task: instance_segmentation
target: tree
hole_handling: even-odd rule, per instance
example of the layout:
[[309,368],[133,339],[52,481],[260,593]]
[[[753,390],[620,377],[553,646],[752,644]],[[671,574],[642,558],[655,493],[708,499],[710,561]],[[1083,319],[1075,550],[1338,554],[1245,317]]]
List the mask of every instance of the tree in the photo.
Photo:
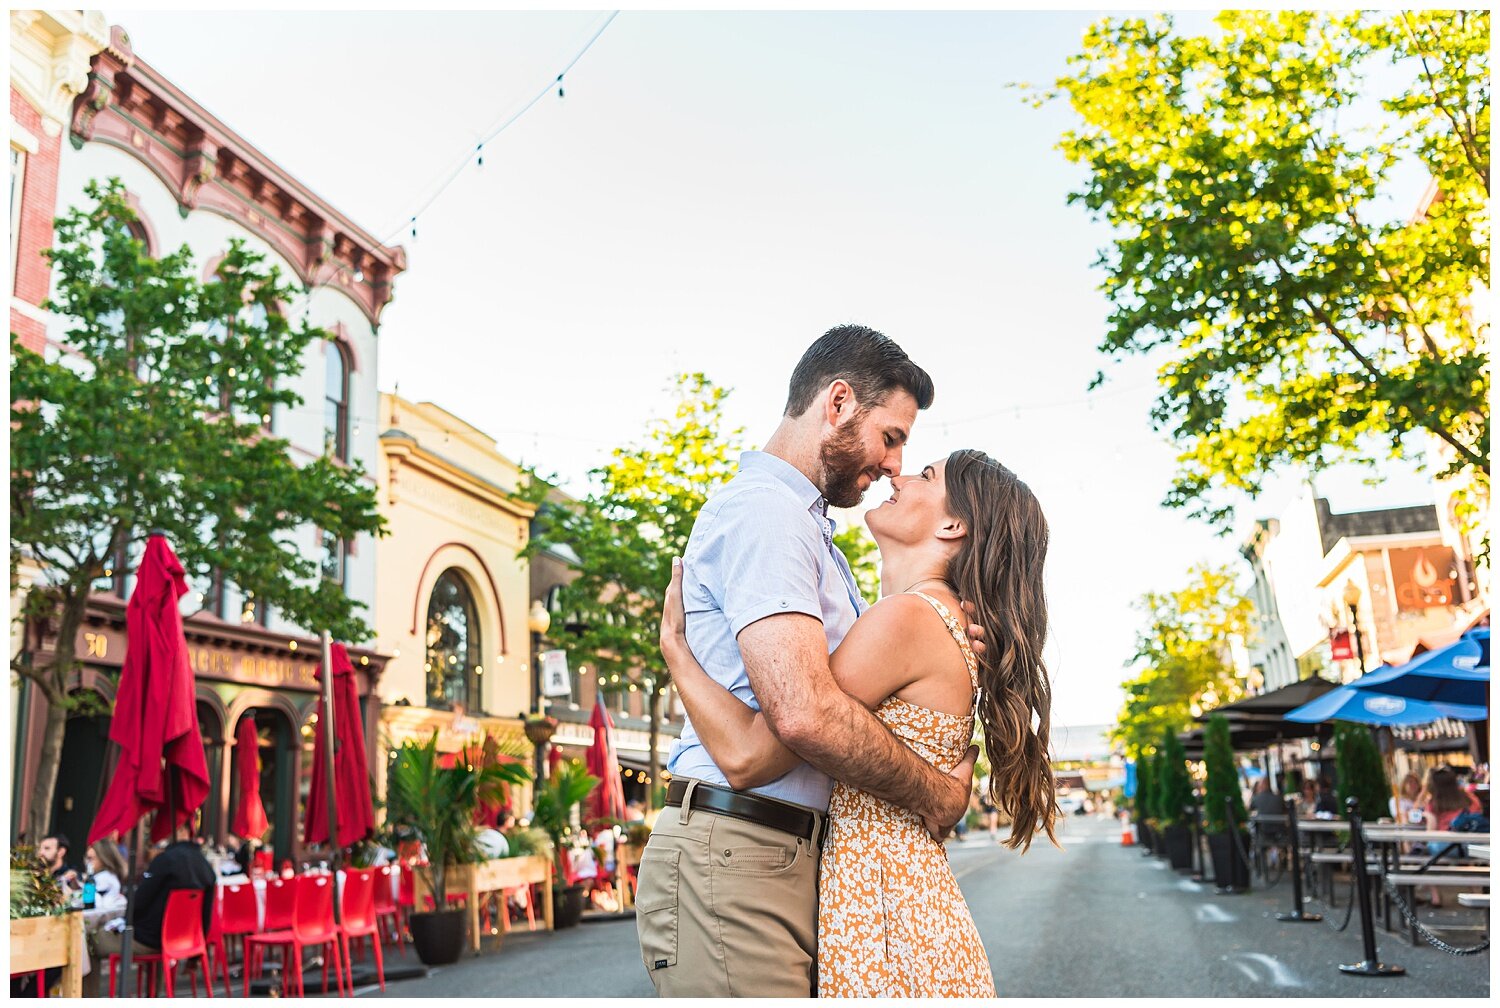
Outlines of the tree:
[[[1201,37],[1178,32],[1171,17],[1102,20],[1090,29],[1066,76],[1036,102],[1066,97],[1080,122],[1058,145],[1068,159],[1087,167],[1087,183],[1069,197],[1116,232],[1097,260],[1112,309],[1101,351],[1114,358],[1146,354],[1159,361],[1162,390],[1151,416],[1180,446],[1179,470],[1164,502],[1228,528],[1234,491],[1255,495],[1270,472],[1292,463],[1315,469],[1342,460],[1377,466],[1380,455],[1399,457],[1421,445],[1406,435],[1423,430],[1443,444],[1447,476],[1463,476],[1482,500],[1489,490],[1486,323],[1470,303],[1488,285],[1489,112],[1488,11],[1447,11],[1384,13],[1225,11],[1215,18],[1219,31]],[[1416,160],[1430,173],[1437,195],[1421,210],[1391,201],[1387,184],[1396,166]]]
[[[1231,815],[1236,826],[1247,822],[1247,814],[1240,791],[1232,746],[1228,719],[1223,714],[1215,714],[1208,719],[1204,734],[1204,758],[1206,774],[1203,811],[1206,833],[1222,833],[1229,831]],[[1230,811],[1225,812],[1228,799]]]
[[303,350],[324,332],[287,321],[282,308],[296,296],[264,258],[233,239],[213,278],[204,282],[187,246],[154,260],[128,229],[135,218],[118,179],[86,187],[93,206],[74,209],[56,222],[57,247],[49,251],[57,293],[44,306],[68,323],[64,340],[71,355],[51,361],[12,341],[11,521],[12,585],[23,552],[40,564],[44,574],[28,593],[24,613],[56,629],[57,650],[46,664],[24,651],[11,665],[45,697],[48,711],[27,835],[47,834],[66,718],[75,703],[67,684],[80,667],[74,648],[93,586],[119,558],[157,529],[165,533],[190,575],[233,584],[301,626],[325,628],[344,641],[366,640],[370,632],[341,586],[321,578],[318,560],[301,554],[287,536],[307,524],[340,538],[385,531],[362,467],[321,457],[300,466],[291,461],[286,440],[272,436],[261,424],[276,406],[295,407],[302,401],[285,381],[300,373]]
[[1161,749],[1162,765],[1158,773],[1159,813],[1166,826],[1182,826],[1186,818],[1185,809],[1193,803],[1192,784],[1187,768],[1185,749],[1175,730],[1166,730],[1163,734],[1163,744]]
[[[564,638],[577,653],[587,655],[604,692],[644,691],[648,699],[650,744],[648,776],[654,784],[661,777],[657,751],[663,702],[670,680],[658,646],[662,596],[670,579],[672,559],[683,555],[697,514],[710,495],[736,472],[741,429],[723,432],[722,403],[729,393],[700,374],[680,374],[675,381],[676,408],[669,418],[652,421],[643,443],[615,449],[608,463],[589,472],[595,489],[580,501],[546,504],[538,511],[530,540],[520,555],[529,558],[550,547],[567,546],[578,558],[578,576],[560,590],[560,608],[572,615],[567,626],[552,636]],[[550,482],[530,471],[521,495],[539,505],[546,500]]]
[[1157,744],[1165,730],[1178,731],[1189,725],[1197,707],[1203,709],[1234,700],[1240,689],[1228,645],[1231,638],[1250,639],[1252,603],[1238,591],[1232,568],[1201,564],[1189,569],[1186,587],[1167,593],[1149,592],[1135,606],[1149,617],[1146,626],[1138,632],[1131,663],[1142,671],[1121,685],[1127,697],[1112,735],[1124,743],[1128,754]]
[[1137,773],[1136,790],[1134,801],[1137,822],[1144,822],[1148,823],[1156,818],[1154,771],[1155,758],[1154,753],[1141,752],[1135,757]]
[[865,601],[873,605],[880,597],[879,553],[877,545],[865,528],[854,524],[850,524],[836,533],[833,539],[834,543],[842,552],[849,563],[857,585]]
[[1364,725],[1339,721],[1335,725],[1335,735],[1338,809],[1340,815],[1347,815],[1347,798],[1358,797],[1360,815],[1364,820],[1372,822],[1384,816],[1389,816],[1389,804],[1392,793],[1381,756],[1371,730]]

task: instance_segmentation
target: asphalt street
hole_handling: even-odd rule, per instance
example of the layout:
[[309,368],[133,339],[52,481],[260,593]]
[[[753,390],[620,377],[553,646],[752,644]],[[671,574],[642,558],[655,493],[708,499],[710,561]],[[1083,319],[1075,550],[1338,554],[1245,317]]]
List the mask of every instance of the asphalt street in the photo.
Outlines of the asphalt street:
[[[983,832],[949,845],[951,861],[986,945],[1001,997],[1488,997],[1488,954],[1456,958],[1425,945],[1413,948],[1402,938],[1376,929],[1381,959],[1407,968],[1404,978],[1368,978],[1343,975],[1336,966],[1363,959],[1358,916],[1342,934],[1331,927],[1344,919],[1342,908],[1319,923],[1281,923],[1273,916],[1290,906],[1289,882],[1239,895],[1217,895],[1211,885],[1198,885],[1135,847],[1121,847],[1117,823],[1109,818],[1068,817],[1060,835],[1063,851],[1039,842],[1024,857],[990,842]],[[639,961],[633,920],[591,922],[553,934],[513,932],[481,955],[431,972],[427,978],[389,984],[387,996],[582,997],[650,997],[654,992]],[[1474,944],[1474,937],[1454,937],[1457,944]],[[378,991],[361,988],[360,995],[378,996]]]

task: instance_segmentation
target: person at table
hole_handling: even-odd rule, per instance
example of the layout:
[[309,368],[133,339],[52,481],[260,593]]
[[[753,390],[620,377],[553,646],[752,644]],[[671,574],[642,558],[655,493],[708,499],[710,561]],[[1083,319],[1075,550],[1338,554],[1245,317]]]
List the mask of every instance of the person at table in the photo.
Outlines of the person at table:
[[190,828],[185,824],[177,829],[174,842],[154,857],[142,875],[137,889],[134,909],[135,945],[141,952],[155,952],[160,949],[163,922],[170,891],[182,889],[194,889],[203,892],[202,915],[204,934],[209,933],[216,890],[216,874],[192,836]]
[[65,834],[55,833],[44,837],[38,845],[37,854],[55,880],[61,885],[76,888],[74,884],[78,877],[75,869],[67,863],[71,845]]
[[106,838],[90,845],[86,851],[84,860],[85,876],[92,879],[95,887],[95,907],[102,909],[107,909],[125,902],[121,880],[127,873],[124,859],[120,857],[117,846]]
[[[1430,830],[1449,831],[1459,816],[1465,813],[1480,813],[1482,808],[1477,798],[1460,787],[1457,773],[1449,766],[1439,766],[1429,772],[1427,784],[1428,800],[1424,810],[1426,828]],[[1428,849],[1433,855],[1439,854],[1451,845],[1441,842],[1429,842]],[[1439,890],[1431,886],[1429,894],[1431,905],[1435,907],[1442,906]]]
[[1314,804],[1314,814],[1326,814],[1337,817],[1339,811],[1337,799],[1333,789],[1332,783],[1327,776],[1319,776],[1317,783],[1317,789]]

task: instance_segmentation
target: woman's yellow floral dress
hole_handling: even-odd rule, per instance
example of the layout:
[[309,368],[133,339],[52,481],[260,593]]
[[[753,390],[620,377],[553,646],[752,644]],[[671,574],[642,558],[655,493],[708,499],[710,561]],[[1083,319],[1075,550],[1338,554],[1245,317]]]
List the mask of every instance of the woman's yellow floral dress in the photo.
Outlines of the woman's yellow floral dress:
[[[987,956],[941,844],[935,842],[915,814],[839,783],[831,795],[828,831],[820,867],[818,938],[818,997],[995,997],[995,990]],[[969,747],[975,718],[930,710],[891,696],[874,713],[901,741],[944,772],[956,765]],[[977,695],[977,663],[962,627],[940,601],[914,591],[934,606],[961,648]]]

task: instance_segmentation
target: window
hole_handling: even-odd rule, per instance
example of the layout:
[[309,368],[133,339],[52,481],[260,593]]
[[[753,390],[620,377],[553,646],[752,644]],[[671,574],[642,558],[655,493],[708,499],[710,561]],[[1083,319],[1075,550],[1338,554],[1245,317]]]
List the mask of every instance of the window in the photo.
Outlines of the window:
[[19,256],[18,247],[18,239],[20,227],[20,213],[23,200],[24,183],[27,154],[25,150],[13,144],[10,149],[11,168],[10,173],[10,218],[13,271],[18,267]]
[[325,344],[325,450],[335,458],[345,462],[349,456],[348,434],[349,390],[348,362],[343,348],[336,341],[328,340]]
[[447,709],[461,703],[468,712],[480,710],[479,686],[481,645],[477,613],[472,593],[458,569],[449,569],[440,576],[431,595],[427,618],[425,670],[426,674],[428,706]]
[[322,555],[321,564],[322,577],[343,587],[345,584],[348,552],[348,544],[345,540],[334,535],[330,532],[324,530],[321,534]]

